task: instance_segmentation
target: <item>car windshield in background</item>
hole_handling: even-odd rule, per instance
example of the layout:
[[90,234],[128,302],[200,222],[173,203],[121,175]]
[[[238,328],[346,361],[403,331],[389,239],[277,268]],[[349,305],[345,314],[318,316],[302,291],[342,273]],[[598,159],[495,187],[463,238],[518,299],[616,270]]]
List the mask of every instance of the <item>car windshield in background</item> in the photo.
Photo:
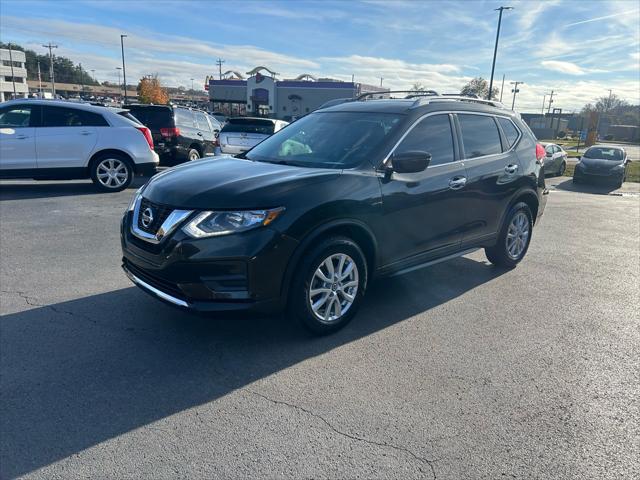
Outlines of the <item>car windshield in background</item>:
[[230,119],[226,125],[222,129],[221,133],[249,133],[269,135],[273,134],[275,125],[274,122],[268,120],[250,119]]
[[131,107],[130,110],[131,114],[141,123],[152,129],[157,129],[171,127],[173,126],[172,112],[170,108],[162,107],[139,107],[141,108]]
[[585,158],[600,159],[616,161],[620,161],[623,160],[623,153],[620,149],[612,148],[605,148],[597,147],[595,148],[590,148],[584,153],[583,157]]
[[385,139],[401,120],[402,115],[381,113],[331,112],[318,112],[306,116],[291,124],[275,135],[262,142],[246,154],[246,159],[310,167],[331,168],[349,168],[360,164],[380,149]]

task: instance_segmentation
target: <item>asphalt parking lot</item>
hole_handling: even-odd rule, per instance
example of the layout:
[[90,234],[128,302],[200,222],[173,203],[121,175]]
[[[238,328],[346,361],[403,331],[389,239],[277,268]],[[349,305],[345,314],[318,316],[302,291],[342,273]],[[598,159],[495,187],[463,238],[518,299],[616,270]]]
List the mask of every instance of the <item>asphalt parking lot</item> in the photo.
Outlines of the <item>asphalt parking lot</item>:
[[1,478],[229,478],[581,478],[640,478],[640,304],[640,195],[603,195],[553,187],[542,222],[535,229],[529,254],[517,269],[505,272],[489,265],[482,252],[403,276],[374,283],[359,316],[344,330],[326,338],[311,338],[282,319],[208,319],[184,314],[155,300],[131,285],[120,269],[119,220],[134,190],[113,194],[97,194],[89,182],[1,182],[0,187],[0,277],[1,301],[0,340]]

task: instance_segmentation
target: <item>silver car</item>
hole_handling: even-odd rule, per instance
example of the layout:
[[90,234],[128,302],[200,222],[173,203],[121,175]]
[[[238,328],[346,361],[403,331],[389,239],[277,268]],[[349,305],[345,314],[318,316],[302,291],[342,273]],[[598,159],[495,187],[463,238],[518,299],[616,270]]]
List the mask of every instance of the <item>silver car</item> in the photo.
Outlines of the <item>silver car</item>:
[[547,143],[541,143],[545,149],[544,169],[545,175],[562,176],[566,170],[568,154],[557,144]]
[[285,127],[289,123],[284,121],[266,118],[242,117],[237,118],[229,118],[220,132],[218,137],[221,153],[233,155],[243,153],[252,148],[266,138]]

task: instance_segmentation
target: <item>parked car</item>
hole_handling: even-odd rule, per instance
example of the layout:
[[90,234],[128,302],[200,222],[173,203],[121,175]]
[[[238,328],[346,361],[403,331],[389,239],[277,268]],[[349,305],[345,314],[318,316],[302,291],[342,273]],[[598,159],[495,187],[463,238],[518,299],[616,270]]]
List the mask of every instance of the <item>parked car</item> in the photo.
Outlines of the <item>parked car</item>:
[[579,159],[574,169],[573,182],[577,184],[587,181],[596,180],[602,180],[612,182],[620,189],[627,176],[630,161],[624,148],[605,145],[595,145],[588,148]]
[[263,312],[286,308],[306,327],[321,334],[338,330],[353,318],[373,277],[401,274],[483,248],[491,263],[513,269],[526,255],[536,220],[542,215],[547,200],[543,171],[544,150],[520,116],[495,102],[464,97],[435,96],[409,99],[354,101],[318,110],[303,117],[240,156],[190,163],[155,177],[135,195],[122,221],[123,268],[131,280],[145,291],[173,305],[200,312],[244,311]]
[[245,152],[262,141],[269,136],[285,127],[288,123],[281,120],[270,119],[266,118],[239,117],[237,118],[228,118],[219,135],[219,144],[222,153],[231,154],[239,154]]
[[172,166],[183,162],[196,160],[214,152],[216,144],[216,135],[220,130],[220,124],[212,122],[212,118],[205,112],[194,109],[167,105],[128,105],[129,112],[150,129],[154,140],[155,148],[160,157],[161,164]]
[[153,140],[149,129],[128,116],[127,111],[74,102],[50,100],[29,100],[10,100],[0,105],[0,178],[31,178],[40,180],[89,178],[103,191],[115,192],[127,188],[132,182],[134,175],[150,175],[155,173],[159,160],[154,150]]
[[566,169],[568,154],[559,145],[550,143],[541,143],[545,150],[544,171],[546,175],[562,176]]

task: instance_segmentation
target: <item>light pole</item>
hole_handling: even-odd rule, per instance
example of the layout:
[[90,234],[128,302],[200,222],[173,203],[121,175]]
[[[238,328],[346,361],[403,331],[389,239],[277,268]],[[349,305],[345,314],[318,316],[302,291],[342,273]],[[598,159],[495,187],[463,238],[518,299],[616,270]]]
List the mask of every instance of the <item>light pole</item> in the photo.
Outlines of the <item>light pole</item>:
[[120,90],[122,86],[121,81],[121,76],[120,71],[123,69],[120,67],[116,67],[116,69],[118,73],[118,84],[119,90]]
[[189,79],[191,80],[191,102],[193,105],[193,98],[194,86],[193,81],[194,83],[194,78]]
[[123,39],[128,36],[121,33],[120,37],[121,41],[122,63],[123,76],[124,84],[124,103],[126,106],[127,102],[127,92],[126,87],[127,89],[126,80],[126,72],[125,63],[124,48]]
[[505,74],[503,74],[503,77],[500,92],[500,102],[502,102],[503,96],[504,85],[505,79]]
[[514,82],[510,82],[510,84],[514,85],[514,88],[512,90],[513,93],[512,110],[514,110],[516,94],[519,92],[518,86],[519,84],[523,84],[525,82],[516,81]]
[[84,92],[84,82],[82,65],[83,64],[79,63],[80,72],[81,88],[80,97],[82,100],[82,96]]
[[494,74],[496,58],[500,31],[501,26],[501,22],[503,10],[509,10],[514,8],[512,7],[506,6],[502,6],[494,10],[499,11],[499,17],[496,38],[495,42],[493,59],[491,73],[489,88],[488,99],[490,100],[492,96],[492,91]]

